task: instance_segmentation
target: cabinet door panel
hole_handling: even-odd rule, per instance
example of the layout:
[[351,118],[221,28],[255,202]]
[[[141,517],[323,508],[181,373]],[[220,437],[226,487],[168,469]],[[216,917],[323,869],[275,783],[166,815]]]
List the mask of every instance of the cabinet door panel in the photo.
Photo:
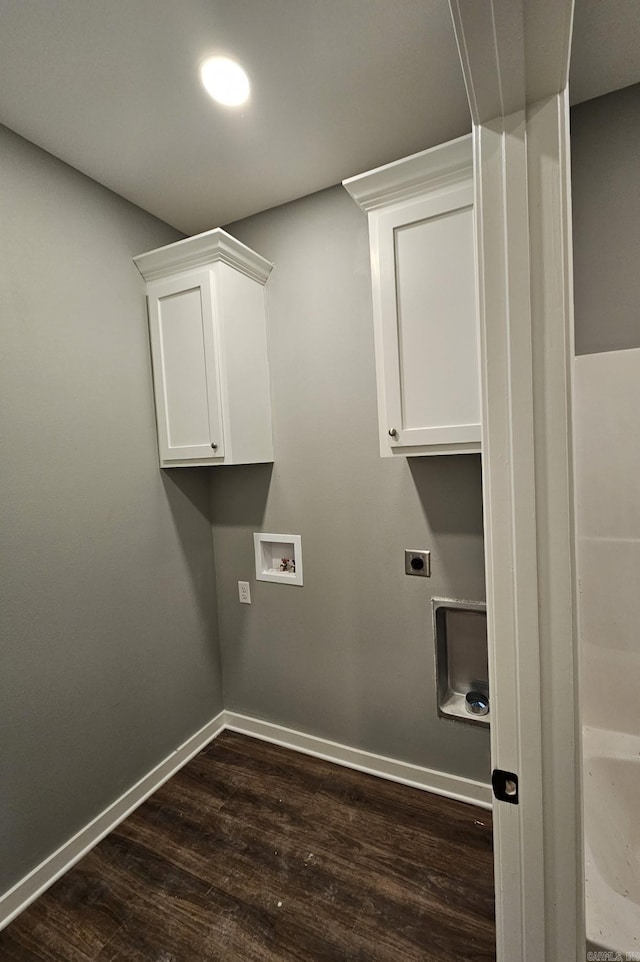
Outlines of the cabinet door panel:
[[[472,229],[473,215],[471,207],[463,209],[399,228],[395,232],[395,252],[397,283],[397,323],[400,348],[402,425],[406,429],[472,423],[478,420],[478,392],[468,388],[477,383],[477,358],[475,335],[473,239]],[[453,390],[453,384],[459,384],[461,389]]]
[[171,401],[165,412],[166,418],[167,445],[169,450],[188,447],[210,446],[205,363],[201,315],[201,290],[196,288],[158,299],[159,331],[161,343],[162,377],[166,397]]
[[466,186],[412,205],[409,223],[406,209],[394,210],[380,216],[379,230],[385,393],[388,428],[397,432],[388,442],[393,447],[480,441],[479,376],[477,354],[477,317],[473,228],[472,189]]
[[149,295],[150,320],[158,428],[162,460],[209,459],[222,456],[224,452],[220,414],[216,343],[210,291],[211,279],[208,271],[200,271],[150,286]]

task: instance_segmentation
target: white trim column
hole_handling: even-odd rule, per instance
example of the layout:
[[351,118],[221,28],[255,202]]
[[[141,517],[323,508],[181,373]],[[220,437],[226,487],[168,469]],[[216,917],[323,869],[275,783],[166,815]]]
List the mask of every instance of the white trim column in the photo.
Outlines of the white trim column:
[[585,959],[583,818],[582,813],[582,754],[579,703],[572,414],[571,410],[574,345],[568,93],[564,92],[527,107],[527,147],[534,396],[535,463],[542,740],[542,796],[544,823],[545,903],[548,960]]
[[450,0],[473,121],[482,373],[483,466],[493,766],[519,775],[519,805],[497,800],[494,805],[497,939],[498,962],[567,962],[584,959],[584,883],[581,799],[581,759],[578,710],[571,424],[572,292],[567,79],[572,7],[570,0],[486,0]]
[[497,944],[499,961],[545,959],[544,869],[541,782],[542,763],[534,451],[533,394],[526,167],[526,120],[523,112],[475,129],[476,197],[482,377],[483,479],[490,685],[492,708],[491,739],[492,767],[515,773],[519,776],[519,805],[495,802],[494,815]]

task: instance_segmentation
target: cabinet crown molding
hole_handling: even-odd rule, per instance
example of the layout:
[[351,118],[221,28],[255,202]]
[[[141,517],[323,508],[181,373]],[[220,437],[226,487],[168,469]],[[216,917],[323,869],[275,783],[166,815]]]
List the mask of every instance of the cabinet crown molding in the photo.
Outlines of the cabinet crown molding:
[[265,284],[274,265],[220,228],[216,228],[140,255],[133,258],[138,270],[146,281],[155,280],[181,271],[203,266],[217,262],[225,263],[260,283]]
[[473,169],[472,138],[469,134],[450,142],[437,146],[367,172],[344,180],[343,185],[357,204],[366,212],[401,202],[470,177]]

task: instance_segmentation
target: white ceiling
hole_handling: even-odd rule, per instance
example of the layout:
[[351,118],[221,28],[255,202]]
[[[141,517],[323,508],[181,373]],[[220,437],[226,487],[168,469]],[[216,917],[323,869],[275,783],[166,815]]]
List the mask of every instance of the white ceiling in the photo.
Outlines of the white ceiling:
[[[337,183],[349,176],[460,135],[470,129],[470,119],[447,0],[14,0],[0,0],[0,122],[187,234],[218,226]],[[579,101],[640,80],[640,2],[633,0],[577,0],[571,99]],[[215,105],[198,85],[197,65],[213,52],[232,56],[245,66],[253,84],[249,105],[233,110]]]

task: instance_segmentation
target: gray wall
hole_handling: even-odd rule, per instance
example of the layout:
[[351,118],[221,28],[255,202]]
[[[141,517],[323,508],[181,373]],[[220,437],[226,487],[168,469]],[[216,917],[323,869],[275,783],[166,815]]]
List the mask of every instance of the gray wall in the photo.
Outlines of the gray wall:
[[[275,465],[212,470],[212,502],[226,707],[353,746],[437,769],[487,781],[489,774],[488,731],[436,717],[434,655],[430,616],[430,596],[484,599],[484,584],[480,459],[472,455],[385,460],[378,455],[370,277],[366,218],[340,186],[232,225],[229,231],[276,264],[267,288],[268,331],[275,427]],[[301,587],[255,582],[252,531],[302,534],[305,585]],[[403,575],[403,548],[431,548],[434,576],[428,580]],[[237,580],[251,581],[252,606],[238,604]]]
[[131,260],[132,255],[177,239],[175,231],[0,127],[0,309],[2,336],[0,383],[1,437],[0,670],[0,891],[5,890],[222,708],[207,471],[161,473],[158,467],[143,283]]
[[640,83],[579,105],[571,110],[571,130],[576,353],[585,354],[640,347]]

